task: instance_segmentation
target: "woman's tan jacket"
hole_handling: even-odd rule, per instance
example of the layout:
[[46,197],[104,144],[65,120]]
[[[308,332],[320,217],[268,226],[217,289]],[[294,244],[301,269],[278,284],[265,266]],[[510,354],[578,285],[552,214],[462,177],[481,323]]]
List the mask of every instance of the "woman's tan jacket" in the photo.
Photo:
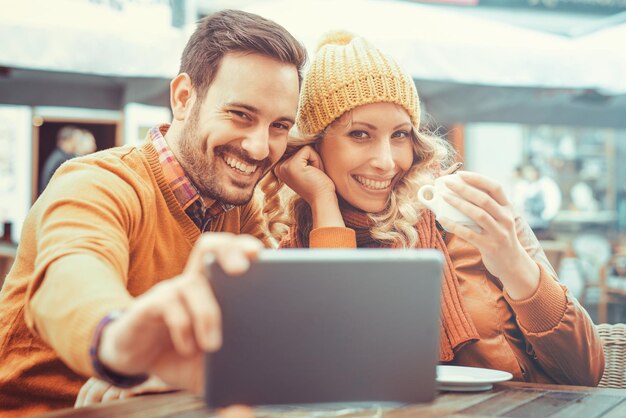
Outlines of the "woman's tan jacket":
[[[541,273],[539,289],[527,300],[513,300],[506,294],[499,279],[490,274],[483,265],[479,251],[458,237],[447,234],[444,240],[457,277],[460,295],[479,335],[479,340],[459,347],[454,353],[454,359],[446,364],[491,368],[507,371],[513,374],[515,380],[532,382],[595,386],[600,382],[604,369],[604,355],[600,339],[587,312],[564,286],[560,284],[539,243],[525,221],[518,219],[516,225],[519,239],[528,253],[540,266]],[[356,247],[355,231],[349,228],[319,228],[310,232],[310,247]],[[281,243],[281,247],[294,247],[293,241],[286,240]]]

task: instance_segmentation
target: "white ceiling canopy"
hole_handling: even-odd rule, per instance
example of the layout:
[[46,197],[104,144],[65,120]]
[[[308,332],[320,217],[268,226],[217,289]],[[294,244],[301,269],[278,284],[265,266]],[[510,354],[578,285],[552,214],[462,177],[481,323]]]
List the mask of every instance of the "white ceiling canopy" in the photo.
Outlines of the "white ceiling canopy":
[[462,11],[402,1],[348,0],[337,1],[325,0],[317,1],[299,0],[295,12],[293,2],[286,0],[269,0],[249,3],[246,9],[276,21],[284,26],[313,51],[322,34],[330,30],[346,30],[365,37],[396,58],[417,80],[451,81],[466,84],[497,86],[566,88],[594,88],[613,94],[626,93],[626,76],[615,70],[626,63],[626,39],[622,31],[618,34],[621,38],[621,54],[616,54],[597,48],[598,42],[581,42],[577,39],[515,26],[468,14],[463,15]]

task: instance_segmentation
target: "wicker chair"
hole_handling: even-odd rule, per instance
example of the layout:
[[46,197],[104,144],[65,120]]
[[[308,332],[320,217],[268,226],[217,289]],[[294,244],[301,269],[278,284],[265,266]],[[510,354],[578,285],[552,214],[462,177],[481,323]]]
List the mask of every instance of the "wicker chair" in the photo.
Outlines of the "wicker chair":
[[602,341],[605,355],[605,370],[602,378],[598,386],[601,387],[622,389],[626,388],[626,324],[620,323],[618,324],[603,324],[597,325],[597,330]]

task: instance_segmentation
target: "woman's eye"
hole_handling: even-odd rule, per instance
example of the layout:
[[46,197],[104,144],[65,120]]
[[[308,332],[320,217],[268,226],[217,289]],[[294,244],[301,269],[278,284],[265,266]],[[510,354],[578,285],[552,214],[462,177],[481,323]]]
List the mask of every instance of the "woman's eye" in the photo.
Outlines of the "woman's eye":
[[408,131],[406,131],[402,130],[404,131],[400,131],[394,132],[395,133],[391,136],[394,138],[401,139],[408,138],[410,135]]
[[365,131],[359,130],[354,130],[356,131],[352,131],[348,134],[352,137],[358,139],[364,139],[369,138],[369,134]]

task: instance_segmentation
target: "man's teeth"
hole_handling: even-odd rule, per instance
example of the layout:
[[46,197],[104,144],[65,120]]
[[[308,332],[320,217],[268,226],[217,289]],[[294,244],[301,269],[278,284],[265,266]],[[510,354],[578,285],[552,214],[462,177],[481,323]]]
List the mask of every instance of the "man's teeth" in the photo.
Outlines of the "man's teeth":
[[246,174],[251,174],[255,172],[258,167],[259,166],[253,165],[249,165],[243,162],[232,157],[224,157],[225,162],[230,166]]
[[360,176],[354,176],[355,179],[360,183],[368,188],[373,189],[381,190],[389,187],[391,183],[391,179],[384,181],[376,181]]

